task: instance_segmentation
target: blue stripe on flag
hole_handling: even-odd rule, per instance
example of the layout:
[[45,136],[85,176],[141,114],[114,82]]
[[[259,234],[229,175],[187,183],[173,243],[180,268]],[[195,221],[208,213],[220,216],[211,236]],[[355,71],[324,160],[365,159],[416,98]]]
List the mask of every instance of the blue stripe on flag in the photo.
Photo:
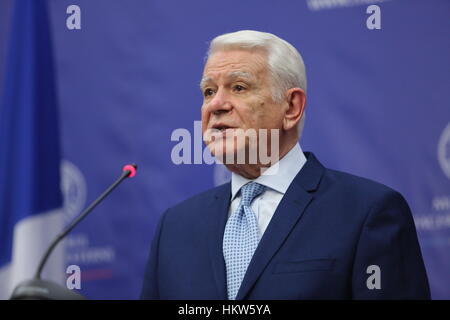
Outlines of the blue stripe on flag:
[[0,101],[0,267],[11,260],[13,231],[16,223],[24,218],[62,206],[62,198],[60,188],[60,156],[57,105],[57,96],[55,85],[50,29],[45,0],[16,0],[11,25],[2,94]]

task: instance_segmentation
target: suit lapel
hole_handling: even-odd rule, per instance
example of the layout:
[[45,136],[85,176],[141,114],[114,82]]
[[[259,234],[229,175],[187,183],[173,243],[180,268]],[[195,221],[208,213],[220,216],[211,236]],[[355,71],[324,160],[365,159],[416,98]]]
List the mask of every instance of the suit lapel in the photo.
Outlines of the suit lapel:
[[231,185],[229,182],[228,184],[219,189],[213,198],[211,205],[205,205],[205,208],[209,208],[207,215],[208,217],[209,244],[210,254],[214,276],[220,300],[227,300],[227,286],[225,262],[224,260],[222,247],[224,230],[228,215],[228,211],[231,195]]
[[[259,277],[295,226],[301,218],[307,206],[313,199],[312,192],[316,190],[323,174],[324,168],[311,153],[305,153],[308,159],[304,166],[295,178],[278,206],[256,250],[250,263],[236,298],[237,300],[244,299],[252,288]],[[221,234],[223,236],[223,229]]]

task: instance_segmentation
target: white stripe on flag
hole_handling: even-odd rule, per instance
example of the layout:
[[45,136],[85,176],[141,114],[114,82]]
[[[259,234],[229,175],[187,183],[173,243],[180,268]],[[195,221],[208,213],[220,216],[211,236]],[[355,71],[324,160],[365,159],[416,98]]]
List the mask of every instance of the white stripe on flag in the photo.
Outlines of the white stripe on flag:
[[[0,299],[9,299],[12,291],[19,282],[33,278],[37,267],[43,254],[51,242],[63,228],[64,220],[63,209],[57,209],[48,212],[31,216],[19,221],[15,226],[14,233],[12,259],[11,263],[1,268],[0,269]],[[42,279],[54,281],[65,286],[64,254],[63,245],[60,243],[51,255],[42,273]]]

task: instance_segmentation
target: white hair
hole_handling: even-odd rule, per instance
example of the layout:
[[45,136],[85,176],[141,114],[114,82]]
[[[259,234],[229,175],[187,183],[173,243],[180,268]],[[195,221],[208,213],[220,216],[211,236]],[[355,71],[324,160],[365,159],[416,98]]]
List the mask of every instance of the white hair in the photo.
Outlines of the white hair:
[[[211,41],[207,55],[207,60],[215,53],[219,51],[235,49],[249,50],[258,49],[264,51],[267,55],[267,59],[268,67],[272,82],[272,92],[273,100],[280,103],[285,97],[286,91],[292,88],[302,88],[306,94],[307,84],[306,75],[304,63],[301,55],[293,46],[286,41],[270,33],[248,30],[236,31],[238,32],[229,33],[218,36]],[[305,115],[304,113],[299,125],[299,138],[303,129]]]

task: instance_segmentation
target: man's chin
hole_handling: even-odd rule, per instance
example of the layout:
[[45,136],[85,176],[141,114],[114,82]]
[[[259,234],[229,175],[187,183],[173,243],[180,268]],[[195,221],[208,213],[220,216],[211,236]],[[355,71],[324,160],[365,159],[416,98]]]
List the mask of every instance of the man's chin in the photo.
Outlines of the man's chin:
[[213,146],[209,145],[208,147],[211,152],[212,155],[221,163],[226,165],[227,164],[233,165],[236,164],[244,164],[249,161],[245,158],[246,153],[245,149],[236,149],[228,150],[222,145]]

